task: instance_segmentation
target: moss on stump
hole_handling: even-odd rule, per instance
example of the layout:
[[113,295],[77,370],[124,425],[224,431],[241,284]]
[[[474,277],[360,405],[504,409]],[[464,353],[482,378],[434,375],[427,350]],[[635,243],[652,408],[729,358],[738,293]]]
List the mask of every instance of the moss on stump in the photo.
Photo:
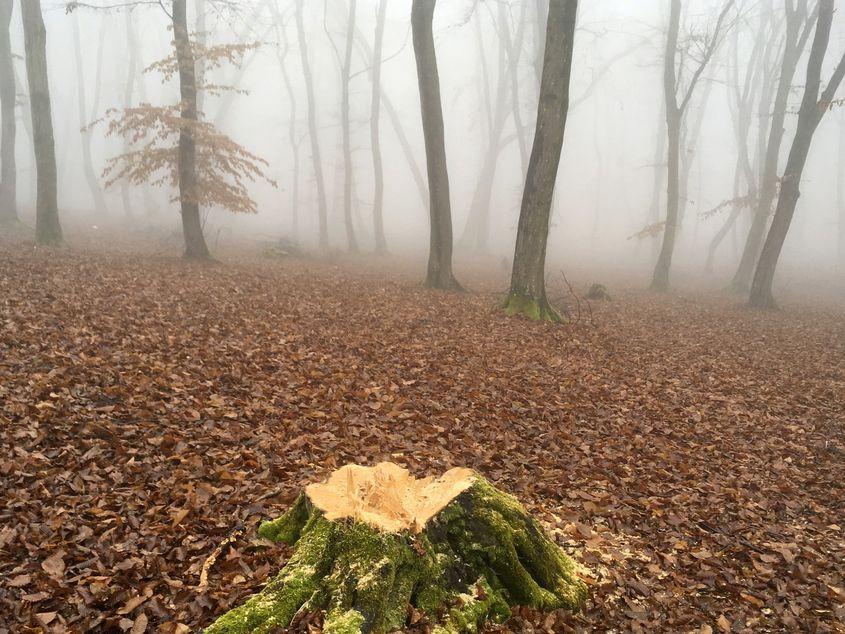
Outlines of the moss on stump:
[[486,620],[501,621],[510,616],[510,606],[522,605],[544,610],[563,608],[577,610],[586,596],[586,587],[576,574],[576,564],[555,545],[515,498],[500,491],[475,472],[456,468],[437,479],[416,480],[396,464],[384,463],[373,468],[349,466],[335,472],[327,483],[308,487],[286,514],[259,527],[261,537],[295,546],[293,555],[279,574],[258,594],[218,619],[204,631],[208,634],[268,633],[288,626],[298,613],[325,610],[324,632],[328,634],[382,633],[404,628],[411,605],[434,625],[434,634],[477,633]]

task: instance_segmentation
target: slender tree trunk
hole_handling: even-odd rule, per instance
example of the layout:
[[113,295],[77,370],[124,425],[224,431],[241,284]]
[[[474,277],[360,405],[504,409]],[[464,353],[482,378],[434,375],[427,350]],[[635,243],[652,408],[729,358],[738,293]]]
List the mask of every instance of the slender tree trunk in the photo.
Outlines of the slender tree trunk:
[[829,110],[837,89],[845,75],[845,55],[840,61],[820,100],[821,73],[829,42],[834,10],[834,0],[819,0],[816,30],[809,58],[803,98],[799,112],[796,132],[782,179],[780,193],[774,217],[759,258],[751,286],[750,297],[751,305],[762,308],[774,306],[772,287],[777,264],[800,196],[800,183],[815,132],[825,112]]
[[527,172],[517,234],[510,292],[504,308],[508,314],[520,314],[532,318],[558,322],[562,319],[547,300],[545,286],[545,259],[550,216],[553,196],[561,154],[569,104],[569,92],[577,13],[577,0],[550,0],[547,24],[546,42],[535,136]]
[[11,47],[10,29],[13,6],[13,0],[0,0],[0,224],[17,222],[17,211],[16,180],[17,175],[15,159],[16,119],[15,105],[16,101],[14,68]]
[[426,283],[429,287],[454,290],[461,289],[453,274],[452,267],[453,240],[449,180],[446,159],[445,139],[439,78],[433,32],[433,16],[437,0],[413,0],[411,18],[413,40],[419,87],[429,186],[430,212],[430,249]]
[[319,138],[319,131],[317,127],[316,108],[312,73],[308,53],[308,49],[303,17],[304,5],[304,0],[297,0],[296,9],[296,19],[301,61],[306,87],[308,107],[308,120],[311,149],[318,197],[319,243],[321,250],[327,250],[329,245],[327,217],[328,219],[326,193],[320,149]]
[[345,50],[342,68],[342,100],[341,109],[342,137],[344,164],[344,178],[343,207],[348,246],[349,251],[354,253],[358,252],[358,245],[355,233],[352,211],[352,199],[354,174],[351,141],[350,116],[350,90],[352,57],[357,4],[357,0],[348,0],[348,12]]
[[27,75],[28,79],[37,175],[36,228],[36,240],[39,244],[56,245],[62,243],[62,231],[58,215],[57,171],[46,52],[46,31],[43,20],[40,0],[26,0],[21,3],[25,45]]
[[502,31],[503,43],[508,53],[508,65],[511,95],[513,106],[513,117],[520,154],[523,179],[527,169],[529,158],[527,131],[522,119],[519,77],[519,64],[522,54],[528,17],[527,12],[527,4],[523,6],[515,38],[511,37],[509,21],[507,19],[507,9],[500,3],[501,10],[504,16],[500,21],[500,27]]
[[664,91],[668,149],[667,160],[667,208],[663,240],[653,276],[651,288],[657,291],[666,291],[669,287],[669,275],[674,248],[678,218],[680,190],[679,185],[681,129],[683,114],[677,103],[677,87],[676,62],[680,26],[681,0],[671,0],[671,7],[664,64]]
[[172,18],[175,50],[179,72],[181,103],[181,118],[185,121],[180,130],[178,152],[179,189],[183,230],[186,249],[185,254],[186,258],[204,260],[210,257],[204,236],[200,214],[195,141],[192,126],[198,121],[196,80],[194,55],[188,33],[186,10],[186,0],[172,0]]
[[287,58],[290,48],[287,34],[280,15],[276,10],[276,6],[273,1],[268,4],[274,12],[274,21],[277,28],[277,32],[284,45],[283,50],[279,55],[279,62],[285,89],[288,99],[289,118],[288,123],[288,141],[292,151],[294,166],[291,199],[291,233],[294,241],[298,240],[299,226],[299,190],[300,168],[300,147],[301,141],[297,133],[297,108],[296,95],[287,65]]
[[[88,114],[85,77],[79,21],[79,13],[77,12],[73,20],[74,49],[76,66],[77,90],[79,117],[79,124],[81,131],[83,170],[86,182],[91,193],[97,215],[101,217],[105,216],[108,211],[106,201],[93,165],[92,148],[92,132],[88,126],[91,122],[87,120]],[[101,68],[103,49],[103,38],[105,33],[101,31],[98,52],[98,68]],[[99,79],[99,69],[97,73]]]
[[380,136],[381,94],[381,64],[387,5],[387,0],[380,0],[377,13],[372,62],[371,101],[371,111],[370,130],[374,180],[374,191],[373,214],[375,254],[383,254],[387,252],[387,246],[384,232],[383,215],[384,185],[384,175]]
[[792,87],[792,81],[809,33],[809,25],[804,26],[807,21],[807,0],[798,0],[797,8],[793,10],[789,8],[791,1],[787,6],[787,30],[780,76],[776,93],[764,162],[764,170],[760,185],[760,194],[739,265],[731,284],[732,291],[742,293],[748,291],[770,216],[773,203],[777,197],[780,150],[784,134],[789,98]]
[[[509,49],[505,34],[509,28],[506,5],[499,3],[498,8],[498,30],[500,34],[495,104],[492,108],[489,103],[485,104],[489,112],[490,124],[487,145],[478,179],[471,203],[462,241],[471,244],[476,253],[483,254],[487,252],[489,244],[489,225],[491,201],[497,168],[502,146],[502,136],[509,113],[507,109]],[[480,51],[485,79],[485,93],[489,93],[486,56],[483,49]]]
[[[657,142],[653,159],[653,176],[651,202],[648,224],[656,225],[660,220],[661,211],[663,208],[663,195],[667,173],[667,135],[664,131],[666,119],[665,99],[663,100],[657,126]],[[659,252],[659,241],[654,237],[651,241],[653,245],[652,255],[655,260]]]
[[[198,46],[202,48],[206,47],[208,38],[207,25],[207,0],[196,0],[195,5],[195,20],[196,30],[195,39]],[[197,86],[200,87],[197,92],[197,103],[198,117],[204,117],[205,95],[201,87],[206,84],[206,66],[205,59],[202,57],[195,59],[195,74]]]
[[[138,67],[138,45],[137,36],[132,19],[132,11],[126,10],[124,14],[125,20],[125,32],[129,57],[123,98],[124,108],[131,108],[137,79]],[[129,185],[126,181],[122,180],[120,186],[121,199],[126,218],[130,219],[134,216]],[[124,138],[122,151],[127,152],[131,149],[128,139]]]

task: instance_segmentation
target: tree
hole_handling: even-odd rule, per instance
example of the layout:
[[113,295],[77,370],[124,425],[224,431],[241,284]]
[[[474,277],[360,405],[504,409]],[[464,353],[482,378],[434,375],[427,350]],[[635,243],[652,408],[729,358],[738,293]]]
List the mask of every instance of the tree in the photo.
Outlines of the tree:
[[[79,18],[78,12],[73,20],[74,47],[77,83],[78,113],[82,139],[82,163],[84,175],[93,199],[96,212],[101,217],[105,216],[108,210],[105,198],[93,166],[92,149],[92,133],[87,106],[85,74],[85,66],[83,62]],[[91,110],[96,114],[99,109],[98,101],[103,59],[103,41],[105,37],[105,28],[102,28],[99,36],[95,84],[96,96]]]
[[838,264],[840,273],[845,274],[845,116],[840,116],[839,126],[840,130],[838,153],[838,160],[836,164],[837,174],[837,205],[839,213],[838,224],[838,240],[837,244]]
[[430,230],[430,247],[426,283],[431,288],[454,290],[461,289],[452,272],[453,238],[449,181],[446,159],[445,139],[439,79],[433,33],[433,16],[437,0],[413,0],[411,18],[413,40],[419,88],[429,184]]
[[352,200],[354,171],[352,155],[350,116],[350,91],[352,58],[357,5],[357,0],[348,0],[348,8],[346,37],[342,68],[342,88],[341,121],[343,142],[344,174],[343,207],[348,246],[349,250],[354,253],[358,251],[358,246],[355,234],[352,212]]
[[569,107],[569,94],[577,14],[577,0],[550,0],[547,21],[546,43],[534,141],[527,171],[517,233],[510,292],[505,304],[505,310],[509,315],[520,314],[536,320],[559,322],[563,319],[547,300],[545,285],[545,259],[551,209]]
[[815,36],[810,50],[804,92],[798,116],[796,131],[785,169],[781,181],[780,192],[774,216],[757,264],[750,291],[750,302],[752,306],[763,308],[775,306],[772,286],[779,257],[795,212],[800,193],[801,180],[815,132],[824,115],[833,105],[835,94],[845,75],[845,53],[840,59],[823,92],[821,74],[829,43],[834,11],[834,0],[819,0]]
[[47,245],[56,245],[62,243],[62,231],[59,219],[58,204],[56,159],[46,53],[46,31],[43,20],[40,0],[21,1],[27,75],[28,80],[37,176],[36,209],[36,243]]
[[327,217],[328,219],[326,193],[320,149],[319,138],[319,131],[317,127],[316,108],[312,73],[308,53],[308,49],[303,17],[304,7],[304,0],[296,0],[296,11],[295,11],[302,68],[306,86],[309,134],[318,198],[319,242],[320,248],[324,250],[329,247]]
[[185,248],[185,256],[190,259],[207,260],[210,256],[203,232],[202,222],[200,218],[198,197],[199,195],[196,162],[196,144],[192,123],[198,122],[197,91],[194,55],[188,32],[186,9],[186,0],[172,0],[172,20],[174,43],[181,97],[180,116],[183,121],[179,128],[178,153],[178,184]]
[[780,151],[785,130],[785,123],[794,74],[811,32],[812,21],[808,19],[808,0],[785,0],[786,22],[786,33],[780,75],[773,108],[757,203],[756,208],[738,267],[730,287],[736,292],[744,293],[748,291],[770,216],[773,202],[777,198]]
[[578,611],[587,595],[587,586],[577,576],[575,563],[555,544],[515,497],[501,491],[470,469],[454,468],[438,478],[415,479],[407,470],[390,462],[370,467],[348,465],[332,473],[327,482],[309,485],[283,517],[261,524],[259,536],[294,547],[292,558],[266,588],[204,629],[207,634],[264,634],[288,627],[298,613],[326,610],[323,632],[339,634],[381,634],[404,630],[411,612],[427,620],[434,632],[458,634],[481,631],[486,621],[502,621],[510,616],[512,604],[550,611],[561,608]]
[[383,214],[384,194],[384,174],[381,148],[380,129],[381,103],[381,63],[388,0],[380,0],[377,11],[373,50],[372,66],[370,132],[374,179],[373,219],[375,248],[375,254],[383,254],[387,252],[387,247],[384,230]]
[[678,64],[682,0],[671,0],[670,15],[666,46],[663,83],[666,112],[668,149],[667,170],[667,202],[663,241],[654,272],[651,287],[655,291],[666,291],[669,287],[669,276],[679,222],[681,180],[680,175],[680,156],[683,119],[699,81],[720,43],[728,14],[736,0],[728,0],[720,11],[712,33],[705,38],[693,72],[686,87],[681,87],[686,56],[692,56],[692,50],[682,57]]
[[15,149],[16,128],[15,107],[16,101],[15,80],[10,33],[11,20],[13,9],[13,0],[0,0],[0,224],[17,222],[16,170]]

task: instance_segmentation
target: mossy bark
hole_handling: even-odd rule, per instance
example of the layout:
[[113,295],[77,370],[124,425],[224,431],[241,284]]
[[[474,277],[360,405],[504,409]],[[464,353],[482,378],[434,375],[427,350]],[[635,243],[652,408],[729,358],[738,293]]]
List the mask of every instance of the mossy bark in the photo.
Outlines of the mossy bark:
[[538,299],[530,296],[512,292],[505,301],[504,306],[505,313],[509,316],[519,315],[535,321],[547,321],[553,323],[566,323],[567,319],[553,307],[544,295]]
[[429,521],[420,532],[384,533],[364,523],[348,520],[328,521],[303,493],[283,517],[261,525],[260,536],[294,546],[294,553],[283,570],[258,594],[218,619],[204,631],[208,634],[264,633],[288,626],[298,613],[325,610],[324,632],[331,634],[382,633],[404,628],[410,605],[425,615],[433,625],[435,634],[477,633],[486,620],[501,621],[510,616],[510,606],[523,605],[545,610],[563,608],[577,610],[586,596],[586,587],[576,574],[576,564],[555,545],[515,498],[499,491],[480,477]]

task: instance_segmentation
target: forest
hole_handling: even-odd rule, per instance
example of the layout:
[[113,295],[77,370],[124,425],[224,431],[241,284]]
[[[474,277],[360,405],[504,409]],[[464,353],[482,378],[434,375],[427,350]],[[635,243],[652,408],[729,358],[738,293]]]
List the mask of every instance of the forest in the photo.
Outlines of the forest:
[[0,632],[429,634],[611,632],[845,632],[845,17],[832,0],[0,0]]

